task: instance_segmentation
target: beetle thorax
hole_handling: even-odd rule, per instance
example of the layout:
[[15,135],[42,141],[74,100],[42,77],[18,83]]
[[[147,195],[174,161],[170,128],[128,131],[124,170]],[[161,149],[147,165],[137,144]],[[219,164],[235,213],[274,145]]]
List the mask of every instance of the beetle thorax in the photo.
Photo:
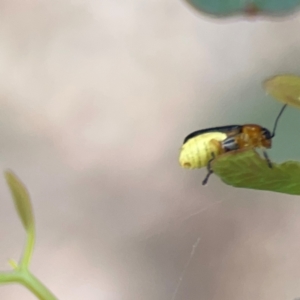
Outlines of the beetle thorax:
[[240,149],[241,148],[255,147],[262,148],[260,147],[269,148],[271,147],[271,139],[266,136],[265,133],[265,129],[262,127],[258,125],[254,124],[248,124],[250,125],[245,125],[243,126],[241,134],[236,137],[236,141],[238,144]]

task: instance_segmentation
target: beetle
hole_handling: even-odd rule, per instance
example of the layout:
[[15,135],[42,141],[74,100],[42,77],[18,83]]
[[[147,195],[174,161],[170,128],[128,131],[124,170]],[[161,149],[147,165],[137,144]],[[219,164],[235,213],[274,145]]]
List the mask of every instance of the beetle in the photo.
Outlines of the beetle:
[[188,135],[184,140],[179,157],[179,163],[184,168],[191,169],[207,167],[207,174],[202,183],[205,186],[210,176],[213,172],[211,165],[212,161],[218,156],[228,152],[240,149],[253,148],[263,148],[263,154],[269,167],[272,168],[272,164],[265,150],[272,147],[272,138],[274,137],[278,122],[287,105],[286,103],[281,109],[275,121],[272,134],[268,129],[256,124],[234,125],[216,127],[195,131]]

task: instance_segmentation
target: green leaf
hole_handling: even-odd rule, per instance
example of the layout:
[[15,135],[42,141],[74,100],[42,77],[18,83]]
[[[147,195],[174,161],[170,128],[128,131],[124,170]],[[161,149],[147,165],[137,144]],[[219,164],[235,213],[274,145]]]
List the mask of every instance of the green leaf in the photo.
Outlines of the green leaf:
[[231,186],[251,189],[264,190],[295,195],[300,195],[300,162],[294,161],[288,161],[281,164],[277,164],[273,163],[273,167],[270,169],[265,159],[260,156],[255,150],[246,150],[244,149],[233,152],[229,152],[216,158],[212,163],[212,167],[216,175],[220,177],[222,181]]
[[267,93],[274,97],[276,99],[281,102],[286,103],[292,106],[300,108],[300,77],[295,75],[287,74],[283,75],[278,75],[268,79],[263,82],[263,86]]
[[29,195],[25,187],[22,183],[16,176],[13,172],[9,171],[5,171],[5,177],[8,185],[10,189],[17,211],[25,229],[27,232],[31,232],[34,228],[34,217]]

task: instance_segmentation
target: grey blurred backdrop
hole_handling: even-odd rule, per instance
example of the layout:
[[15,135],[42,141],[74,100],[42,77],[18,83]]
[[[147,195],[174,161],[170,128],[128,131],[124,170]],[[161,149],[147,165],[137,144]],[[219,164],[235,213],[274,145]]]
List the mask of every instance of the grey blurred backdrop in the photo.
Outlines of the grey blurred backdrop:
[[[0,169],[12,168],[26,184],[31,194],[37,223],[37,241],[31,269],[60,299],[121,300],[292,300],[300,295],[300,197],[230,188],[213,175],[207,187],[200,186],[206,170],[188,171],[179,168],[178,152],[185,135],[197,129],[220,125],[252,122],[271,128],[281,105],[264,94],[260,81],[277,73],[300,73],[300,14],[278,19],[242,19],[214,20],[196,13],[182,0],[121,1],[97,0],[1,0],[0,8]],[[0,181],[1,219],[0,268],[8,269],[7,258],[18,258],[22,250],[25,234],[15,211],[3,177]],[[289,108],[282,117],[270,156],[275,162],[300,158],[300,144],[299,139],[300,115],[298,110]],[[25,288],[14,285],[0,287],[0,299],[36,299]]]

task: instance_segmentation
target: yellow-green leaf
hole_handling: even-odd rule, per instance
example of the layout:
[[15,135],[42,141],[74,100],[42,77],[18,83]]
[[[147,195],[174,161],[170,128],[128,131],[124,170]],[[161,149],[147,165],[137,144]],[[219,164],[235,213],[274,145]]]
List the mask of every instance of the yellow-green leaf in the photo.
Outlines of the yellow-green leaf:
[[219,176],[223,182],[231,186],[252,189],[272,191],[277,192],[296,195],[300,195],[300,162],[294,161],[288,161],[281,164],[277,164],[273,163],[273,167],[270,169],[265,159],[260,156],[255,150],[239,150],[235,152],[229,152],[216,158],[213,162],[212,166],[215,174]]
[[22,183],[13,172],[9,171],[5,171],[5,177],[8,185],[10,189],[17,211],[25,229],[27,231],[34,229],[34,219],[33,212],[30,200],[30,197],[25,187]]
[[267,93],[269,94],[279,101],[296,107],[300,108],[300,76],[285,74],[287,75],[278,75],[264,81],[263,86]]

